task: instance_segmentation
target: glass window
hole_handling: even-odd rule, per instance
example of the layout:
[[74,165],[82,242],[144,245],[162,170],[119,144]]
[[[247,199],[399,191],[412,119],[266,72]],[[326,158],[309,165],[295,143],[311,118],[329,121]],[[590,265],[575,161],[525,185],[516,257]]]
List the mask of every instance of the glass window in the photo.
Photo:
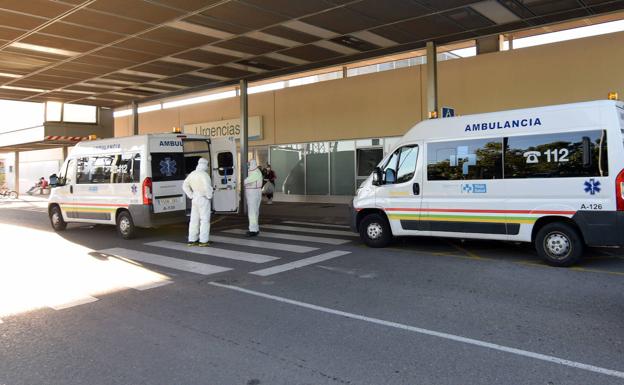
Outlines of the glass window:
[[93,106],[86,105],[70,104],[63,104],[63,121],[68,122],[91,123],[97,123],[97,107]]
[[398,170],[397,175],[397,183],[403,183],[411,181],[414,177],[416,166],[418,151],[418,146],[405,146],[400,149],[400,153]]
[[218,171],[219,175],[233,175],[234,170],[233,165],[234,165],[233,156],[231,152],[223,152],[217,154],[217,163]]
[[363,177],[367,177],[371,174],[374,169],[381,161],[383,157],[383,148],[371,148],[369,149],[357,149],[356,156],[357,154],[357,170],[358,176]]
[[282,192],[286,194],[305,194],[305,179],[304,156],[304,145],[298,144],[291,144],[289,145],[271,146],[270,151],[270,160],[272,167],[277,177],[275,188],[276,192]]
[[331,181],[330,186],[332,195],[354,195],[355,191],[355,141],[330,142],[330,175]]
[[61,121],[61,112],[63,104],[60,102],[46,102],[46,121]]
[[381,167],[382,171],[382,176],[384,184],[392,184],[396,183],[397,171],[398,162],[400,154],[401,149],[397,149],[384,163],[383,167]]
[[116,167],[113,171],[115,183],[136,183],[140,181],[140,154],[124,154],[117,157]]
[[64,185],[71,185],[73,181],[72,179],[73,171],[76,165],[76,160],[74,159],[70,159],[67,164],[66,168],[62,168],[59,173],[58,178],[59,176],[59,182]]
[[154,182],[163,181],[182,180],[185,178],[184,157],[184,153],[152,153],[151,158],[152,178]]
[[319,142],[317,143],[310,143],[306,145],[306,194],[313,195],[325,195],[329,194],[329,142]]
[[115,162],[117,155],[104,155],[90,158],[90,182],[88,183],[93,183],[97,184],[102,183],[113,183],[113,169],[116,169]]
[[455,141],[431,143],[427,144],[427,170],[428,180],[463,180],[486,179],[498,179],[502,178],[502,139],[476,139],[472,140]]
[[85,184],[90,183],[90,158],[86,157],[81,158],[77,158],[76,184]]
[[592,131],[576,132],[512,137],[506,138],[505,153],[505,178],[531,178],[564,177],[608,176],[607,153],[607,143],[606,132],[601,130]]

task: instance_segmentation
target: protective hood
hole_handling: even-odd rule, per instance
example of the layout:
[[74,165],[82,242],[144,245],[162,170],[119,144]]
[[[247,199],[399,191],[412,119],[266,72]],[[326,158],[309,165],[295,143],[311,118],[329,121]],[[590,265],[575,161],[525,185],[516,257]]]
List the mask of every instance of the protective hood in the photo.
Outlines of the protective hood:
[[253,170],[257,169],[257,161],[255,159],[251,159],[249,162],[249,171],[253,171]]
[[197,165],[196,170],[199,171],[207,172],[208,170],[208,161],[204,158],[200,158]]

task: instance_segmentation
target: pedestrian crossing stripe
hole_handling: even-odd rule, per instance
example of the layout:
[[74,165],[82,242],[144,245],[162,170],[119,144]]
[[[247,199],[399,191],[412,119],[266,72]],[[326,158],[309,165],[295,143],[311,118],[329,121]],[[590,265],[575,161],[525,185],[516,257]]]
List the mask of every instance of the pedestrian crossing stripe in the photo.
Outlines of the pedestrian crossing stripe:
[[[306,242],[327,244],[334,245],[340,245],[351,242],[349,240],[334,238],[323,237],[294,234],[279,233],[271,232],[261,231],[259,235],[260,238],[265,238],[263,237],[280,239],[301,241]],[[246,231],[241,229],[231,229],[223,231],[224,233],[237,234],[241,235],[246,233]]]
[[204,275],[210,275],[232,270],[231,268],[224,267],[175,258],[161,255],[123,248],[112,248],[108,249],[98,251],[104,254],[110,254],[119,257],[126,258],[132,260],[151,264],[188,272]]
[[273,261],[280,258],[261,254],[251,253],[236,251],[213,247],[189,247],[183,243],[167,241],[158,241],[144,244],[150,246],[174,250],[197,254],[205,255],[222,258],[254,263],[264,263]]

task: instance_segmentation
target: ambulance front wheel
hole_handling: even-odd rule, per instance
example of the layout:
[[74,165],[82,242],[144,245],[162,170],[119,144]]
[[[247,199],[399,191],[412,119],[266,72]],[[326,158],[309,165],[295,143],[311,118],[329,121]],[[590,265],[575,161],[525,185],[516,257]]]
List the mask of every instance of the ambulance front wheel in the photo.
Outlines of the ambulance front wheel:
[[360,222],[359,229],[361,239],[370,247],[379,248],[387,246],[392,241],[392,234],[389,223],[385,217],[379,214],[369,214]]
[[51,224],[54,230],[58,232],[59,231],[63,231],[66,229],[67,225],[63,218],[61,211],[59,207],[59,206],[54,205],[50,210],[49,215]]
[[132,239],[136,234],[136,229],[132,217],[128,211],[123,211],[117,215],[117,230],[121,237],[125,239]]
[[537,252],[548,264],[558,267],[566,267],[571,266],[578,262],[582,257],[584,246],[583,240],[579,232],[572,225],[561,222],[554,222],[546,225],[539,230],[535,239],[535,245]]

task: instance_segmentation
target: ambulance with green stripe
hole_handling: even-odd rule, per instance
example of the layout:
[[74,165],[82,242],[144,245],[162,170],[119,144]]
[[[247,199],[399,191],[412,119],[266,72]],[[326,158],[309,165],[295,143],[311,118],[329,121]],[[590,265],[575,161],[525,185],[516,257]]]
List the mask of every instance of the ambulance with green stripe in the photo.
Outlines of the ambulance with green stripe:
[[211,138],[206,135],[171,133],[141,135],[80,142],[71,151],[58,174],[59,183],[52,189],[48,205],[48,211],[52,227],[57,231],[65,230],[68,222],[115,225],[122,238],[133,238],[137,227],[150,228],[187,221],[187,214],[191,206],[183,192],[182,185],[186,176],[195,169],[198,161],[202,157],[208,159],[214,191],[212,202],[213,211],[221,213],[238,212],[238,199],[236,191],[236,145],[233,138]]
[[384,247],[396,236],[434,236],[528,242],[533,243],[539,255],[554,266],[570,266],[582,257],[585,246],[623,246],[624,239],[624,104],[616,100],[596,101],[427,120],[419,123],[406,134],[360,187],[353,201],[352,227],[370,247]]

